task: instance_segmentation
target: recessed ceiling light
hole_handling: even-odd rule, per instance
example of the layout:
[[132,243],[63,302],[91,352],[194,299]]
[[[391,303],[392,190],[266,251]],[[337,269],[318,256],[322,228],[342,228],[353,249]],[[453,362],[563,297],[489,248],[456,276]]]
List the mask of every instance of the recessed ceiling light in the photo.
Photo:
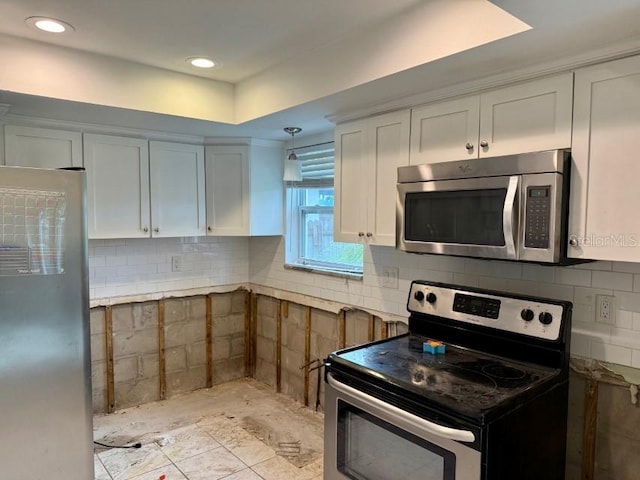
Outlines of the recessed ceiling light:
[[200,68],[211,68],[215,66],[215,62],[209,58],[203,57],[191,57],[193,58],[188,58],[187,61],[193,66]]
[[73,31],[74,27],[67,23],[60,20],[55,19],[46,17],[30,17],[25,20],[27,24],[33,27],[46,32],[53,33],[63,33],[69,31]]

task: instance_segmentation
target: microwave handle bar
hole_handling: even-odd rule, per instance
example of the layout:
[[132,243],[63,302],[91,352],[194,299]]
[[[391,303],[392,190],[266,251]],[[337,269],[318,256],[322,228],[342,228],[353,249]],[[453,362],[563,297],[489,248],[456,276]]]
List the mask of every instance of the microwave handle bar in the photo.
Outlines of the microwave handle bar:
[[517,224],[517,207],[516,203],[518,196],[517,197],[520,181],[520,176],[510,176],[509,183],[503,209],[503,219],[505,242],[507,253],[507,258],[512,259],[517,259],[515,247],[515,242],[514,229]]
[[464,430],[455,429],[443,426],[419,417],[378,399],[346,385],[334,379],[331,373],[328,373],[327,378],[329,385],[339,392],[352,397],[372,407],[382,410],[387,415],[402,422],[415,425],[430,433],[439,437],[454,440],[465,442],[475,442],[475,436],[473,432]]

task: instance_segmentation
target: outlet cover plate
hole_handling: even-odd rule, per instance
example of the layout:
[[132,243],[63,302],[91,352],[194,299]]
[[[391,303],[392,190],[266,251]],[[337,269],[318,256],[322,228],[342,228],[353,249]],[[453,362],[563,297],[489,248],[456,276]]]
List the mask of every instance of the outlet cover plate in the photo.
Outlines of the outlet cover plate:
[[596,305],[595,318],[596,322],[608,324],[615,324],[615,297],[610,295],[596,295]]
[[383,269],[383,275],[382,286],[389,288],[398,289],[399,281],[399,267],[388,267],[384,266]]
[[180,272],[182,269],[182,257],[180,256],[172,256],[171,259],[171,271],[174,272]]

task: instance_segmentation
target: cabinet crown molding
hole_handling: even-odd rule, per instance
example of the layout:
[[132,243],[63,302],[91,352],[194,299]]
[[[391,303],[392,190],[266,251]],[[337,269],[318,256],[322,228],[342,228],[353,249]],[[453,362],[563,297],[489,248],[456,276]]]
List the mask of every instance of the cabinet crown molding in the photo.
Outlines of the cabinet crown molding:
[[283,147],[285,142],[284,141],[274,140],[259,139],[251,137],[206,137],[204,140],[205,146],[236,145],[256,146],[267,147]]

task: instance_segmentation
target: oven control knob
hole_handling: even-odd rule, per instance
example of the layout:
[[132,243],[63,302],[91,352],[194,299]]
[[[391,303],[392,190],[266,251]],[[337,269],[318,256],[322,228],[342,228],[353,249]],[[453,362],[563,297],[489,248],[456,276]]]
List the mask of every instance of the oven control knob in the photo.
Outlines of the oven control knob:
[[553,320],[553,317],[550,313],[546,312],[541,312],[539,316],[539,320],[542,324],[547,325],[551,324]]
[[432,292],[429,292],[426,296],[426,301],[431,304],[435,303],[435,302],[437,299],[436,295]]
[[419,290],[414,293],[414,297],[417,301],[421,302],[424,300],[425,296],[423,292]]
[[523,309],[521,312],[521,317],[524,321],[529,322],[533,320],[534,316],[534,312],[530,309]]

